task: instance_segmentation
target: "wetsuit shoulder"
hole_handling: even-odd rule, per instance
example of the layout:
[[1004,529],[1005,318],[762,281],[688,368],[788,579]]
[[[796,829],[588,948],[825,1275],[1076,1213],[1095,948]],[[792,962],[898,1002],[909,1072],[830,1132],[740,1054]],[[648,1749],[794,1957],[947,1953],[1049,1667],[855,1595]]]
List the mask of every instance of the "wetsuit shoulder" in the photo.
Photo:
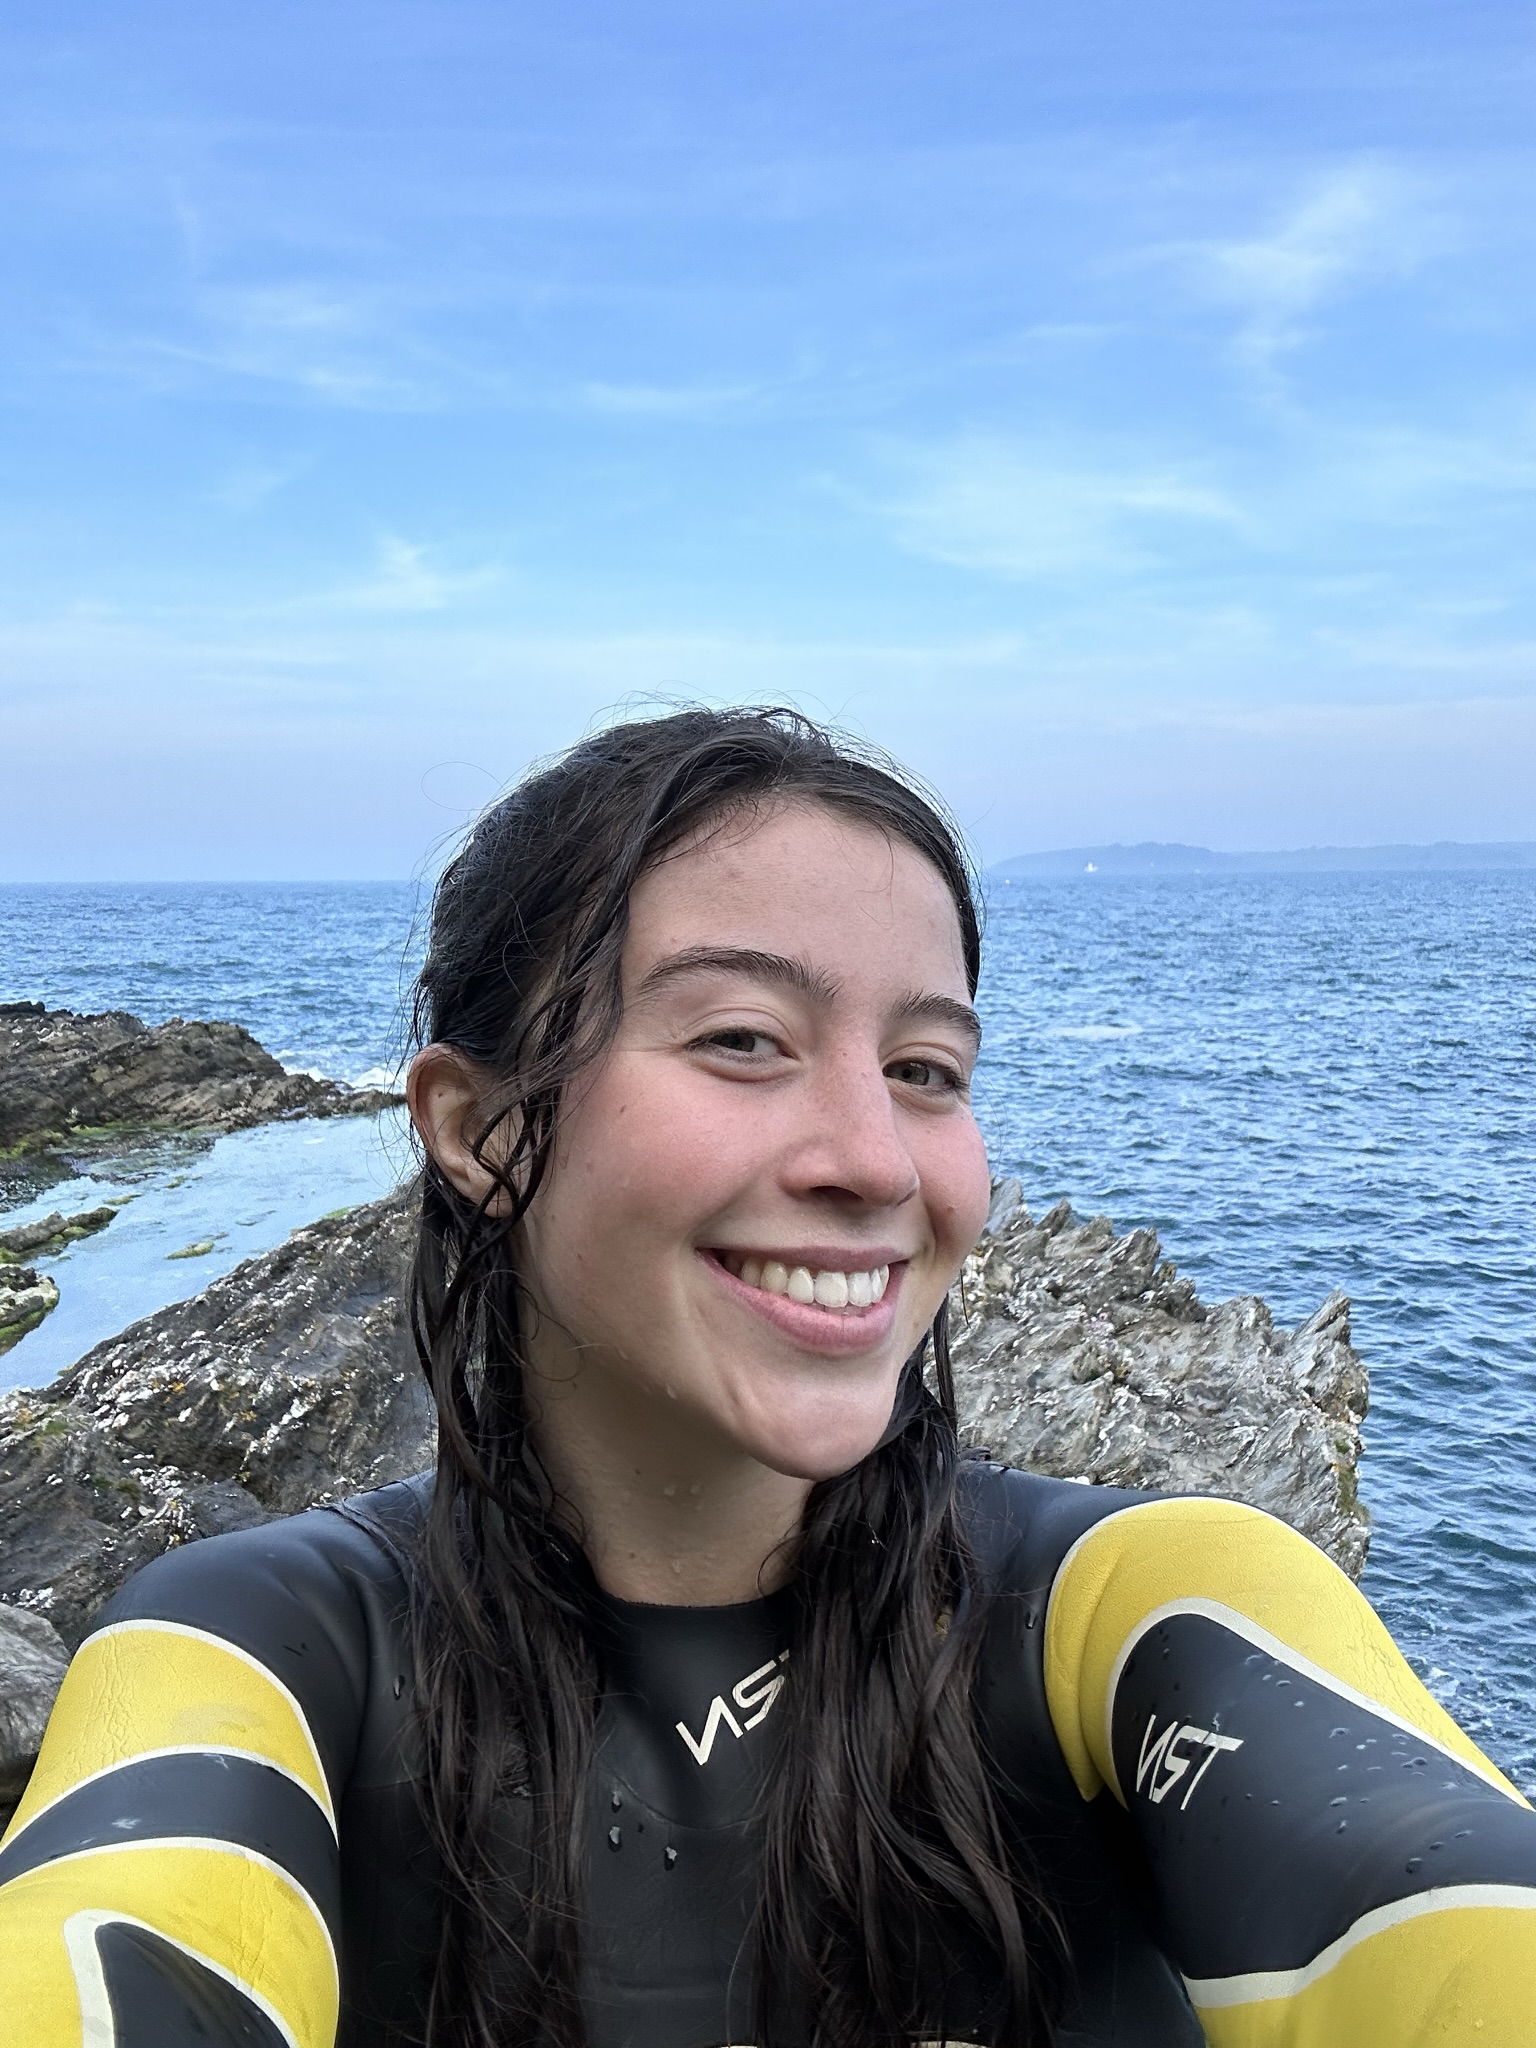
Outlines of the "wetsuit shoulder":
[[1057,1479],[969,1457],[959,1468],[958,1493],[964,1527],[990,1592],[1006,1594],[1048,1593],[1064,1557],[1088,1528],[1130,1506],[1159,1498],[1143,1491]]
[[1183,1974],[1208,2040],[1222,2048],[1284,2048],[1314,2040],[1390,2048],[1536,2041],[1536,1815],[1418,1682],[1364,1597],[1326,1557],[1285,1525],[1256,1510],[1221,1500],[1140,1498],[1088,1519],[1060,1559],[1049,1590],[1043,1650],[1046,1699],[1063,1757],[1084,1800],[1107,1790],[1129,1814],[1152,1876],[1164,1942]]
[[167,2048],[188,2041],[329,2048],[337,2029],[340,1928],[338,1809],[362,1758],[400,1733],[402,1695],[404,1581],[400,1561],[358,1515],[320,1510],[173,1550],[135,1576],[110,1603],[70,1664],[32,1779],[0,1848],[0,1948],[11,2020],[30,2048],[63,2048],[84,2038],[124,2048]]

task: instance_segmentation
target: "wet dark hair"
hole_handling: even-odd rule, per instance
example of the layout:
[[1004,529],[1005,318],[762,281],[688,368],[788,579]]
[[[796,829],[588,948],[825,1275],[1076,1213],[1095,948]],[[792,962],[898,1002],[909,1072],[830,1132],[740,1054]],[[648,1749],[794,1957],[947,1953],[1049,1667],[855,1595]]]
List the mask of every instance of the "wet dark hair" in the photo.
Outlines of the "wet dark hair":
[[[782,1757],[767,1803],[756,1965],[759,2041],[798,2035],[824,2048],[886,2048],[932,2026],[912,1974],[938,1927],[993,1961],[999,2048],[1019,2048],[1045,2031],[1037,1954],[1050,1918],[1005,1853],[970,1699],[984,1601],[956,1504],[958,1449],[943,1308],[927,1340],[937,1392],[922,1387],[922,1352],[910,1364],[889,1437],[855,1468],[811,1489],[795,1556],[797,1635],[783,1704]],[[580,1835],[598,1686],[576,1558],[530,1445],[520,1358],[528,1309],[511,1259],[509,1219],[467,1201],[428,1158],[411,1298],[415,1342],[440,1415],[436,1483],[417,1576],[413,1619],[428,1818],[446,1873],[431,2039],[442,2048],[582,2048]],[[449,1044],[482,1066],[489,1082],[476,1148],[519,1217],[539,1195],[568,1085],[610,1042],[620,1017],[620,960],[633,884],[659,860],[731,816],[787,801],[822,805],[913,847],[940,873],[953,898],[972,992],[981,956],[976,893],[958,836],[935,803],[887,763],[788,709],[688,710],[603,730],[526,779],[482,816],[439,882],[415,1009],[416,1042]]]

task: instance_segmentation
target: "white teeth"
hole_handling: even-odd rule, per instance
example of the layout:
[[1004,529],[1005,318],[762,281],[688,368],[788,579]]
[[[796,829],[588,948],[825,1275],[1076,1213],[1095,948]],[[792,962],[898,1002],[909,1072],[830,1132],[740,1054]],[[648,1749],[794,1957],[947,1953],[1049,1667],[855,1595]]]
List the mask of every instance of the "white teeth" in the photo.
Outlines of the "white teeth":
[[843,1309],[849,1304],[849,1285],[847,1276],[841,1271],[823,1270],[816,1275],[813,1286],[813,1298],[819,1306],[829,1309]]
[[803,1265],[790,1268],[778,1260],[745,1255],[736,1263],[736,1255],[722,1254],[728,1269],[747,1285],[775,1295],[785,1295],[801,1305],[816,1305],[831,1311],[867,1309],[882,1300],[889,1283],[889,1266],[851,1270],[823,1269],[815,1271]]

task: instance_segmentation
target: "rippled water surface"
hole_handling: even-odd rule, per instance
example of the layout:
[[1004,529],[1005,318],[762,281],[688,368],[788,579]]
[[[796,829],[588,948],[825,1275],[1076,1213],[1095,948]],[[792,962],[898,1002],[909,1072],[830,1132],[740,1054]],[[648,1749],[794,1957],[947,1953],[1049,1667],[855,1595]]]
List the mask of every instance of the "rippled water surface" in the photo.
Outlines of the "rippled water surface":
[[283,1064],[353,1083],[383,1084],[393,1075],[404,1040],[403,1008],[418,939],[418,891],[412,883],[182,885],[0,886],[0,1001],[28,998],[79,1011],[125,1009],[154,1025],[175,1016],[229,1019],[246,1025]]
[[[1355,1342],[1372,1368],[1372,1402],[1363,1486],[1377,1530],[1365,1586],[1422,1673],[1499,1762],[1536,1791],[1536,889],[1536,875],[1470,874],[1053,878],[995,889],[982,1002],[989,1030],[977,1099],[997,1170],[1017,1173],[1037,1210],[1061,1195],[1126,1227],[1152,1223],[1207,1299],[1258,1291],[1285,1323],[1301,1319],[1337,1284],[1355,1299]],[[402,1043],[400,1000],[418,902],[410,885],[0,889],[0,999],[240,1020],[287,1063],[353,1081],[385,1077]],[[50,1265],[66,1295],[53,1321],[0,1363],[0,1378],[33,1383],[125,1319],[205,1284],[215,1268],[277,1239],[298,1219],[375,1191],[402,1156],[397,1134],[295,1124],[219,1142],[193,1179],[182,1154],[92,1165],[99,1178],[51,1190],[10,1183],[16,1215],[133,1191],[146,1206]],[[165,1251],[228,1226],[203,1261],[171,1262]]]

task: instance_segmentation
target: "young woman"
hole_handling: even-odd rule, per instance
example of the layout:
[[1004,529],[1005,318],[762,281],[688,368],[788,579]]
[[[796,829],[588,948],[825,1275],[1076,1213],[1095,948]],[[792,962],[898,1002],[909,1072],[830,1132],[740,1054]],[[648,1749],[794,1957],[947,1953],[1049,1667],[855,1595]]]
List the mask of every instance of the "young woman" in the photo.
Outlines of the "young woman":
[[736,2041],[869,2048],[918,2043],[1516,2048],[1536,2041],[1536,1815],[1419,1686],[1353,1586],[1300,1538],[1254,1510],[1058,1484],[961,1457],[949,1384],[944,1304],[988,1205],[988,1168],[967,1095],[977,1043],[978,916],[954,835],[903,780],[787,712],[694,712],[608,731],[528,780],[480,821],[437,892],[409,1101],[426,1155],[412,1312],[441,1424],[435,1476],[165,1556],[124,1589],[78,1654],[0,1860],[0,2041],[37,2048],[277,2047],[713,2048]]

